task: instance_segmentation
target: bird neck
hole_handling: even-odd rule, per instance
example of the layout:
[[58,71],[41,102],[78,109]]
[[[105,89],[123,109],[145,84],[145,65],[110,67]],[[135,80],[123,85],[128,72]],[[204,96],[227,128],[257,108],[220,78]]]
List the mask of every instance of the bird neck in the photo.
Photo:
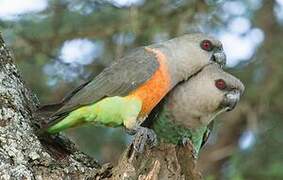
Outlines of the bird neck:
[[153,128],[160,142],[175,144],[180,144],[184,138],[190,139],[197,153],[199,152],[203,138],[205,131],[206,133],[207,127],[205,126],[200,127],[193,129],[187,128],[178,124],[176,124],[173,120],[173,116],[171,115],[169,110],[168,110],[164,107],[158,116],[156,120],[155,118],[153,125]]
[[148,47],[155,49],[156,49],[162,53],[166,57],[166,61],[171,78],[172,85],[171,88],[181,81],[187,80],[187,79],[198,71],[200,66],[203,66],[199,63],[202,62],[196,63],[198,57],[194,57],[190,52],[190,47],[188,46],[182,46],[181,44],[174,41],[168,41],[168,42],[160,44],[155,44]]

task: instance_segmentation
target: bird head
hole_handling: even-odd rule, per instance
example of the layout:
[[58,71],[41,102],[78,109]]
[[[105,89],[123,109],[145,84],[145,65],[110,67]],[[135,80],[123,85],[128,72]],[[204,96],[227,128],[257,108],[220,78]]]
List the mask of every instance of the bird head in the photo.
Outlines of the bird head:
[[215,64],[211,64],[206,66],[198,73],[192,77],[188,80],[178,85],[170,94],[167,103],[167,105],[171,112],[174,118],[174,120],[187,126],[188,127],[197,127],[201,125],[208,125],[213,118],[220,113],[234,109],[236,105],[239,101],[241,96],[244,91],[244,86],[240,80],[230,74],[223,71],[219,65]]
[[188,34],[157,44],[153,46],[158,48],[165,53],[168,60],[169,70],[174,82],[177,83],[181,81],[186,80],[199,71],[208,64],[213,63],[218,63],[222,68],[226,63],[226,56],[224,52],[223,47],[221,42],[215,38],[201,33],[196,33],[192,34]]
[[184,35],[184,46],[189,46],[190,50],[185,53],[187,53],[191,56],[193,54],[199,54],[200,61],[205,61],[202,63],[213,62],[214,62],[218,64],[222,67],[226,64],[226,55],[224,52],[222,43],[220,41],[213,37],[205,34],[200,33],[196,33],[194,34],[190,34]]

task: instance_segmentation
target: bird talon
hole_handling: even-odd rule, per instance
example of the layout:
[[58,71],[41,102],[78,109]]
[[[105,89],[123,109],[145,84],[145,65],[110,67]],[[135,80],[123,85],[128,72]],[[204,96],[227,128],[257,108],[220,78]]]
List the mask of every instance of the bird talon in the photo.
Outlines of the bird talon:
[[192,152],[192,155],[194,159],[197,159],[197,152],[191,140],[189,139],[191,138],[183,138],[182,141],[183,142],[181,142],[184,147],[189,146]]
[[126,133],[130,135],[134,135],[138,132],[136,131],[138,130],[134,129],[125,128]]
[[182,141],[182,145],[185,146],[189,144],[191,145],[192,143],[190,139],[188,138],[183,138]]
[[140,153],[143,153],[144,151],[145,146],[147,145],[151,148],[157,145],[157,137],[154,131],[151,129],[144,127],[138,127],[136,131],[135,138],[134,136],[133,144],[134,150]]

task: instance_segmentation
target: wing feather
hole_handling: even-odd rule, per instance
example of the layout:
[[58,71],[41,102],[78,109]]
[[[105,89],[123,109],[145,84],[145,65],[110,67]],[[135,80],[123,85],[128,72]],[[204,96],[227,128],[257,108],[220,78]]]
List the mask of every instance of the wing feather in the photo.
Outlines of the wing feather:
[[92,80],[79,87],[68,96],[64,100],[62,107],[52,115],[54,116],[58,116],[61,114],[65,114],[73,110],[86,105],[92,104],[100,100],[105,97],[120,96],[124,96],[135,89],[140,85],[147,81],[154,73],[158,68],[159,64],[154,53],[148,51],[144,48],[139,48],[131,52],[125,56],[119,59],[110,66],[106,68],[97,76]]

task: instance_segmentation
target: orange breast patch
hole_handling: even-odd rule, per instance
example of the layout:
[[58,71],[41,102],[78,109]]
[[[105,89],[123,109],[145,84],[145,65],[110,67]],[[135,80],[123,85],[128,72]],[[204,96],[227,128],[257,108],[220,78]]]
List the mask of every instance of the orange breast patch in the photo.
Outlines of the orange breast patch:
[[149,114],[150,112],[160,101],[168,92],[170,87],[171,80],[169,74],[167,65],[166,60],[166,56],[160,51],[155,49],[147,48],[145,49],[156,54],[156,57],[159,63],[159,67],[156,72],[155,72],[151,78],[138,88],[130,93],[127,97],[131,98],[132,97],[138,97],[142,102],[143,103],[141,112],[139,116],[143,117]]

